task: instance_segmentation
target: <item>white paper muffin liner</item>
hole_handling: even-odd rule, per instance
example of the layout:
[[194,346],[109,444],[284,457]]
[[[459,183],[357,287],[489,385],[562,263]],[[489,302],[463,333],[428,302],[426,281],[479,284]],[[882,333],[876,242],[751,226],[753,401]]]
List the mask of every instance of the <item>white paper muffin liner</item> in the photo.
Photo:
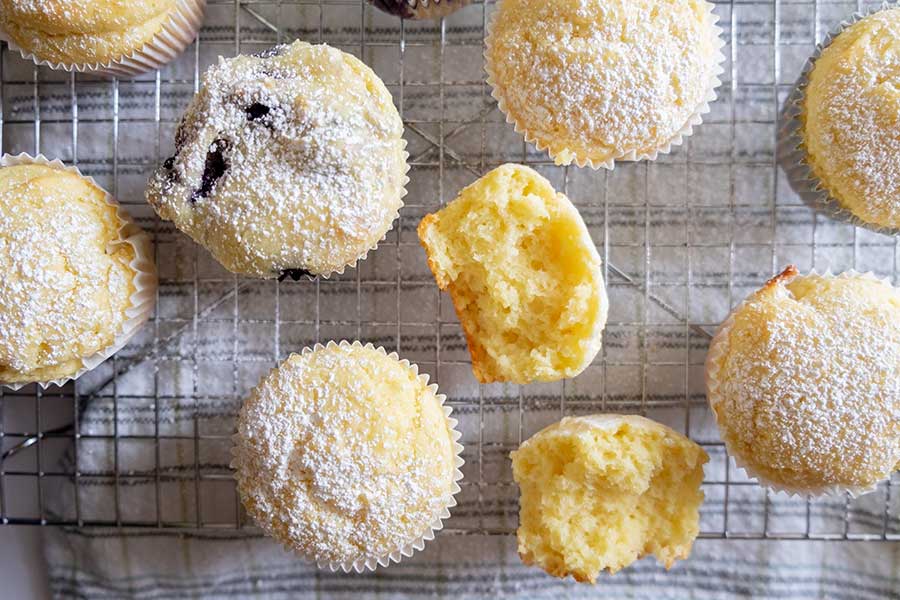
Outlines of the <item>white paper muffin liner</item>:
[[88,73],[116,77],[131,77],[147,71],[158,69],[175,59],[179,55],[193,42],[202,24],[207,0],[178,0],[173,13],[157,34],[141,48],[115,60],[104,63],[88,63],[76,64],[58,63],[41,59],[30,52],[18,46],[8,33],[0,27],[0,41],[6,41],[11,50],[17,51],[24,59],[31,60],[34,64],[68,72]]
[[[649,152],[627,151],[601,162],[585,157],[575,156],[571,162],[580,167],[588,166],[595,170],[602,168],[609,170],[614,169],[616,161],[627,161],[656,160],[660,154],[669,154],[673,147],[682,145],[687,137],[693,135],[693,128],[701,124],[704,115],[710,112],[710,106],[718,97],[716,90],[722,83],[720,77],[724,71],[725,56],[722,50],[725,44],[722,37],[723,29],[718,26],[719,18],[714,12],[715,6],[711,3],[707,3],[709,8],[708,22],[715,34],[715,65],[706,95],[694,112],[687,120],[682,128],[677,132],[663,145]],[[549,144],[541,143],[534,134],[529,131],[526,125],[516,120],[509,111],[496,83],[497,79],[491,68],[491,62],[488,57],[493,28],[500,12],[496,10],[486,31],[484,55],[485,68],[487,75],[487,82],[491,89],[491,95],[498,102],[498,107],[505,117],[507,122],[513,125],[516,132],[523,136],[526,142],[532,144],[538,151],[545,152],[556,162],[556,157],[550,149]]]
[[815,173],[807,158],[803,134],[804,128],[803,124],[805,96],[809,83],[809,77],[817,60],[834,39],[848,27],[877,12],[899,7],[885,2],[879,7],[853,14],[830,31],[821,43],[817,44],[813,53],[804,65],[797,83],[787,101],[784,113],[784,124],[780,133],[778,153],[779,159],[791,185],[804,200],[815,209],[833,220],[887,235],[895,236],[900,234],[900,229],[885,227],[862,220],[831,195],[824,184]]
[[92,355],[82,359],[83,366],[72,375],[47,381],[20,383],[10,383],[0,382],[0,386],[15,390],[35,382],[44,390],[52,384],[59,386],[77,379],[85,373],[95,368],[126,345],[153,313],[155,305],[158,282],[152,242],[146,234],[134,221],[126,210],[92,178],[82,174],[77,167],[65,165],[61,160],[50,160],[40,154],[33,157],[25,153],[17,155],[0,155],[0,167],[6,167],[31,164],[45,165],[51,168],[76,174],[98,188],[104,191],[107,204],[116,208],[118,218],[124,223],[119,229],[120,239],[115,244],[126,243],[132,246],[135,252],[135,257],[128,265],[136,272],[133,281],[135,289],[130,298],[131,307],[125,311],[128,318],[121,332],[116,336],[112,345]]
[[[343,571],[344,573],[374,571],[378,566],[387,567],[393,562],[399,563],[403,557],[410,557],[414,552],[423,550],[426,541],[433,540],[436,533],[443,528],[443,521],[450,518],[450,509],[457,505],[455,497],[461,490],[458,482],[464,477],[460,469],[464,464],[462,457],[463,446],[459,442],[461,434],[457,428],[458,421],[451,417],[452,408],[446,404],[446,395],[438,393],[437,384],[428,384],[429,378],[428,374],[419,374],[417,365],[405,359],[400,359],[396,352],[388,353],[382,346],[376,347],[370,343],[363,344],[358,341],[349,342],[344,339],[339,342],[331,341],[324,345],[318,343],[311,347],[304,347],[299,354],[305,356],[322,349],[335,347],[348,348],[366,348],[375,350],[383,355],[396,360],[412,371],[434,395],[442,407],[450,433],[454,455],[454,470],[450,492],[444,499],[443,508],[419,538],[406,542],[388,554],[375,556],[366,556],[343,562],[334,562],[317,559],[285,543],[281,543],[284,549],[305,561],[315,563],[318,568],[332,572]],[[236,470],[238,467],[233,446],[231,468]],[[235,446],[239,443],[239,437],[236,433],[232,438]],[[275,367],[261,378],[261,381],[279,368]]]
[[[778,492],[782,492],[794,497],[817,497],[849,493],[853,498],[875,490],[880,481],[874,483],[870,486],[847,486],[835,485],[807,488],[792,487],[771,481],[736,454],[732,452],[719,414],[716,408],[723,399],[719,396],[718,361],[727,350],[729,336],[734,325],[735,315],[754,298],[757,292],[753,292],[744,300],[735,307],[719,327],[709,345],[705,363],[705,378],[707,401],[714,415],[721,436],[737,469],[743,471],[748,478],[756,479],[759,484]],[[877,277],[873,272],[861,273],[851,269],[836,275],[832,274],[830,270],[820,273],[814,269],[806,273],[799,273],[794,266],[794,273],[788,272],[789,266],[785,271],[771,279],[767,283],[785,278],[817,276],[825,278],[863,278],[886,283],[893,287],[889,279]]]

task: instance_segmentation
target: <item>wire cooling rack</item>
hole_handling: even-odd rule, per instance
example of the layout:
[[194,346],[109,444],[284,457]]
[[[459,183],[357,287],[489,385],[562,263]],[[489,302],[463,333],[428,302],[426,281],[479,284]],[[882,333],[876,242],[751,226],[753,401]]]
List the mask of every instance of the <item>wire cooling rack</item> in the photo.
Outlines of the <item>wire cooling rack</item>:
[[[777,161],[779,116],[806,59],[833,24],[869,6],[852,2],[718,1],[728,60],[719,99],[688,143],[653,163],[620,164],[613,172],[557,167],[521,141],[499,114],[484,82],[481,44],[493,5],[476,2],[442,21],[402,22],[359,1],[282,2],[211,0],[200,37],[179,60],[158,73],[117,81],[34,68],[3,46],[0,64],[0,150],[39,153],[76,164],[112,191],[154,238],[161,279],[156,316],[130,345],[95,371],[67,387],[0,392],[0,523],[172,528],[251,528],[237,498],[227,460],[230,436],[241,399],[261,375],[292,351],[332,339],[362,339],[398,352],[435,377],[461,420],[466,466],[458,507],[443,534],[511,534],[516,528],[517,495],[507,455],[520,441],[563,415],[604,411],[644,414],[675,427],[702,444],[711,457],[705,476],[700,535],[711,538],[900,540],[900,477],[864,497],[810,500],[766,492],[732,466],[719,440],[703,394],[703,360],[710,335],[730,308],[788,262],[803,268],[871,270],[898,283],[898,240],[817,216],[791,187]],[[170,151],[175,127],[205,68],[219,56],[254,51],[297,38],[331,44],[359,56],[385,80],[405,121],[411,164],[409,194],[399,222],[374,254],[344,275],[313,282],[261,282],[232,277],[187,238],[156,218],[142,200],[147,175]],[[577,204],[602,255],[612,308],[601,354],[582,376],[564,382],[526,386],[476,384],[450,300],[435,287],[414,233],[418,221],[488,169],[508,160],[532,164]]]

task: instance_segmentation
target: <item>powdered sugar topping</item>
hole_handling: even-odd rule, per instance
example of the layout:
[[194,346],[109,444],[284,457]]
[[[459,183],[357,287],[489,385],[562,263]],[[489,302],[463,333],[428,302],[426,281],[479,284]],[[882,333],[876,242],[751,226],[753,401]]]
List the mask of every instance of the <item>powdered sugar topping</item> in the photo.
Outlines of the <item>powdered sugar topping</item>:
[[887,227],[900,228],[900,103],[900,8],[871,15],[842,32],[823,52],[811,72],[805,98],[803,135],[813,170],[831,194],[863,221]]
[[73,174],[53,171],[50,167],[19,166],[0,169],[0,260],[4,274],[0,281],[0,381],[14,382],[52,379],[75,371],[83,359],[111,345],[126,322],[135,273],[129,264],[134,257],[134,249],[120,240],[119,231],[123,224],[116,215],[116,209],[106,203],[103,192]]
[[316,560],[341,564],[371,557],[382,557],[422,538],[449,504],[455,472],[451,431],[442,408],[433,391],[409,366],[370,347],[331,344],[327,348],[292,356],[258,386],[242,407],[234,452],[239,488],[248,511],[265,530],[288,547]]
[[773,281],[738,309],[722,343],[722,353],[711,367],[712,388],[710,400],[718,416],[724,439],[729,443],[729,450],[762,476],[789,489],[814,490],[835,486],[861,490],[889,474],[900,460],[900,292],[871,277],[831,277],[812,275],[791,280],[792,276]]
[[598,0],[541,1],[529,0],[502,0],[487,43],[488,69],[496,95],[516,125],[561,163],[587,158],[598,163],[630,152],[649,152],[663,146],[682,130],[707,99],[716,79],[719,43],[708,3],[692,0],[620,0],[611,3]]
[[406,169],[402,125],[389,94],[374,74],[359,61],[333,48],[297,42],[259,57],[240,57],[222,61],[205,75],[203,87],[188,109],[177,136],[177,154],[153,175],[147,197],[159,213],[204,245],[230,270],[271,278],[284,269],[302,269],[325,275],[357,260],[383,237],[400,208]]

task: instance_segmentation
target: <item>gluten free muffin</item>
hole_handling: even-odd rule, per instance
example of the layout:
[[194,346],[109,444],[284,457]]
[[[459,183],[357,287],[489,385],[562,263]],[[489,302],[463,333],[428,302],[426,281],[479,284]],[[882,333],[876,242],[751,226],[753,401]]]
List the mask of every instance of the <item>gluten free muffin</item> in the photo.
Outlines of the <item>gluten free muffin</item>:
[[33,382],[48,383],[74,377],[124,344],[152,309],[150,288],[155,282],[155,271],[148,258],[146,237],[109,202],[107,194],[90,180],[58,163],[6,156],[0,164],[0,282],[0,383],[12,386]]
[[432,539],[459,489],[461,446],[443,396],[410,363],[369,345],[332,342],[291,356],[262,380],[243,404],[238,420],[233,461],[240,495],[248,512],[267,533],[288,548],[326,568],[360,571],[399,560]]
[[548,180],[526,166],[508,164],[498,167],[461,191],[458,197],[439,212],[425,216],[418,227],[418,236],[428,255],[428,263],[440,288],[449,291],[468,342],[474,374],[480,382],[508,381],[518,383],[552,381],[577,375],[588,366],[600,349],[608,307],[599,254],[578,211],[564,195],[555,191]]
[[201,21],[206,0],[42,0],[0,0],[0,31],[24,53],[53,66],[82,70],[101,69],[106,66],[119,70],[138,72],[160,66],[182,51],[194,38]]
[[511,454],[514,477],[521,491],[517,550],[524,563],[537,565],[555,577],[573,576],[577,581],[594,583],[600,571],[616,572],[644,556],[652,554],[668,569],[677,560],[687,558],[699,530],[699,509],[704,497],[701,487],[707,455],[700,446],[667,427],[643,417],[600,414],[564,419],[535,434]]
[[814,61],[804,90],[800,108],[800,131],[805,159],[820,187],[858,220],[877,228],[900,230],[900,8],[876,12],[845,28],[825,47]]
[[205,74],[202,87],[187,110],[176,134],[176,154],[165,162],[151,178],[146,197],[163,219],[169,220],[207,249],[229,270],[258,278],[329,274],[356,263],[385,236],[402,205],[407,167],[402,123],[387,89],[373,71],[353,56],[326,45],[312,45],[299,41],[256,55],[222,59]]
[[736,308],[720,328],[710,346],[706,364],[708,401],[716,416],[722,438],[736,462],[765,485],[792,493],[819,494],[835,491],[866,492],[897,469],[900,464],[900,291],[870,275],[799,275],[795,267],[789,267]]
[[540,150],[546,149],[557,164],[612,168],[615,160],[653,159],[681,141],[709,110],[724,59],[712,5],[702,0],[500,0],[486,40],[486,69],[493,94],[510,123]]

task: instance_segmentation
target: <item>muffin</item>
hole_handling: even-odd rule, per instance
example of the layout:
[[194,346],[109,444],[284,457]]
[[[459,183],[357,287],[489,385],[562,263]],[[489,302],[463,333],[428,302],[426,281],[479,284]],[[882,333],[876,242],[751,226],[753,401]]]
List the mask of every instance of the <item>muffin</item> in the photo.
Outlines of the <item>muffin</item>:
[[161,66],[182,52],[193,40],[201,23],[206,0],[42,0],[0,0],[0,33],[26,56],[34,58],[35,62],[69,70],[108,70],[114,74],[132,74]]
[[546,149],[557,164],[613,168],[615,160],[653,159],[681,142],[701,120],[701,114],[709,111],[724,57],[712,5],[701,0],[500,0],[486,40],[485,58],[488,81],[501,110],[520,133],[540,150]]
[[222,59],[204,75],[202,88],[192,101],[176,133],[176,155],[166,160],[151,178],[146,197],[160,215],[205,247],[230,271],[260,278],[272,278],[287,274],[330,275],[356,263],[385,236],[402,205],[407,169],[403,125],[388,91],[372,70],[353,56],[325,45],[312,45],[299,41],[256,55]]
[[800,133],[806,162],[819,186],[842,207],[863,223],[879,228],[900,230],[900,86],[900,9],[890,9],[873,14],[851,25],[839,33],[814,61],[804,89],[800,107]]
[[425,216],[418,227],[419,239],[427,252],[428,264],[440,289],[449,291],[467,340],[476,379],[484,383],[503,381],[518,383],[553,381],[577,375],[591,363],[601,345],[608,307],[599,254],[577,209],[543,177],[526,166],[507,164],[494,169],[461,191],[458,197],[439,212]]
[[155,271],[148,257],[147,239],[101,188],[72,168],[23,155],[19,157],[3,157],[0,168],[0,273],[0,383],[13,387],[32,382],[60,384],[96,365],[124,344],[151,312]]
[[699,530],[699,508],[704,498],[701,486],[707,455],[700,446],[667,427],[643,417],[600,414],[565,419],[544,429],[529,439],[511,454],[514,477],[521,491],[517,550],[524,563],[539,566],[553,576],[564,578],[570,575],[580,582],[595,583],[599,572],[605,569],[612,574],[651,553],[668,569],[677,560],[687,558]]
[[394,562],[420,548],[448,516],[461,477],[458,435],[443,396],[410,363],[369,345],[330,342],[291,356],[261,380],[240,409],[233,453],[238,489],[245,508],[263,530],[289,549],[325,568],[361,571]]
[[743,302],[722,325],[711,344],[706,362],[707,394],[725,444],[737,463],[762,483],[779,490],[801,494],[819,494],[832,491],[865,492],[892,473],[900,462],[900,291],[868,274],[800,275],[792,265]]
[[404,19],[438,19],[444,17],[469,4],[471,0],[369,0],[372,5],[387,13],[392,14]]

